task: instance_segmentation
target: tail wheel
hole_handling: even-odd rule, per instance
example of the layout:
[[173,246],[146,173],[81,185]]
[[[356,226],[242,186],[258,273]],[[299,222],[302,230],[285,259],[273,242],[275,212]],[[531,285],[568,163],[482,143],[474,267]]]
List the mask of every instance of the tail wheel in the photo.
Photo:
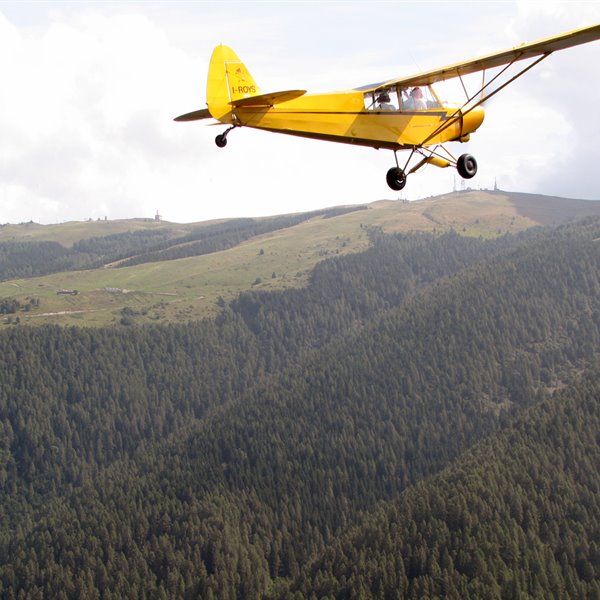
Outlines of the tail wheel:
[[401,168],[397,167],[393,167],[388,170],[386,177],[386,180],[388,185],[392,190],[399,191],[405,187],[406,183],[406,174]]
[[463,154],[458,158],[456,167],[459,174],[462,178],[469,179],[473,178],[477,172],[477,163],[475,159],[472,155],[468,154]]
[[225,134],[220,134],[216,136],[215,141],[216,145],[220,148],[224,148],[227,144],[227,138]]

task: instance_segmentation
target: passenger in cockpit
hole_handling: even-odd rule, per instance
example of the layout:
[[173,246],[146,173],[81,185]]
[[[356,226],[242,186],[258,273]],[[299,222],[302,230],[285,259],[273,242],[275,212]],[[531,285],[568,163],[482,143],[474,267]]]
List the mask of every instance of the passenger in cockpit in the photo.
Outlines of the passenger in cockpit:
[[410,98],[406,101],[405,106],[408,110],[423,110],[427,108],[427,105],[422,92],[421,88],[415,87],[410,93]]

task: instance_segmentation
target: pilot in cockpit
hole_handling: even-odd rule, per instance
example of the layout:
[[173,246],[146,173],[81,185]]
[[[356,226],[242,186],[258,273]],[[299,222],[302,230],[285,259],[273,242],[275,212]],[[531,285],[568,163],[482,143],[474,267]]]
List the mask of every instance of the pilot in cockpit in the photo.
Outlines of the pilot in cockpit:
[[388,93],[384,91],[378,96],[376,101],[378,110],[396,110],[396,108],[390,101],[390,97]]

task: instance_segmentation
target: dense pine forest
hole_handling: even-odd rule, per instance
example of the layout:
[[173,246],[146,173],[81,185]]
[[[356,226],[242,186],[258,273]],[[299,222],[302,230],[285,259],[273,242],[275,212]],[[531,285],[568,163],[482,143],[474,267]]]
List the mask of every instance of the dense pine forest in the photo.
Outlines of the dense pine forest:
[[[487,240],[444,234],[386,234],[373,229],[368,251],[319,262],[306,288],[276,292],[245,292],[214,319],[183,324],[94,329],[20,326],[0,330],[0,490],[0,598],[328,598],[600,598],[600,219],[591,218],[571,224]],[[163,240],[143,251],[171,258]],[[196,252],[213,244],[205,238],[184,243]],[[239,231],[227,230],[227,241],[239,240]],[[108,252],[82,246],[81,253]]]

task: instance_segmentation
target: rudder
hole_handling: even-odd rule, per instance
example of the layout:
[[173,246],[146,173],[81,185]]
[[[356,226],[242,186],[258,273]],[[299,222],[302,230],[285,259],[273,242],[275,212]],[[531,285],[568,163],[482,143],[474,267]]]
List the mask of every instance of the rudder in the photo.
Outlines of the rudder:
[[223,122],[232,122],[231,115],[232,106],[228,103],[244,98],[248,98],[260,94],[260,90],[253,78],[246,67],[232,49],[227,46],[219,45],[214,50],[210,62],[207,85],[207,103],[209,111],[214,118]]

